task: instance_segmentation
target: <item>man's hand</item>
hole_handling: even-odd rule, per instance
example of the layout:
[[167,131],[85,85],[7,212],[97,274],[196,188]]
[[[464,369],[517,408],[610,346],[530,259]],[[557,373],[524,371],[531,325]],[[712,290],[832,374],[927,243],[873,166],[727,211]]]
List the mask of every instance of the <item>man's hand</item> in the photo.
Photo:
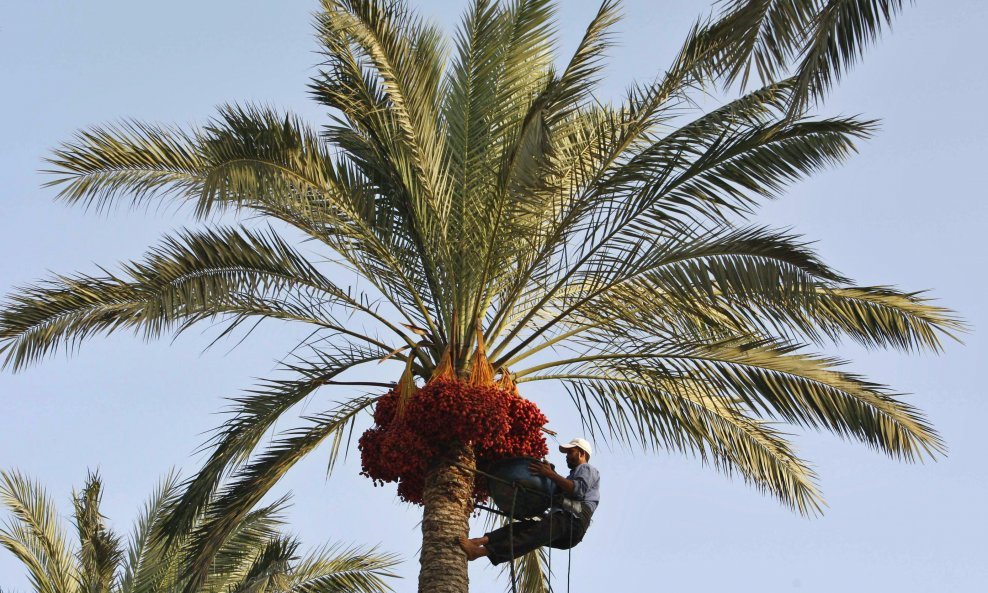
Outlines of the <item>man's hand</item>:
[[573,481],[568,479],[557,473],[552,465],[544,461],[539,462],[534,462],[530,463],[528,468],[530,473],[535,476],[545,477],[554,482],[559,489],[565,494],[572,494],[574,490],[575,485]]
[[542,462],[534,462],[530,463],[528,468],[530,473],[535,476],[546,477],[551,479],[552,477],[557,475],[552,465],[544,461]]

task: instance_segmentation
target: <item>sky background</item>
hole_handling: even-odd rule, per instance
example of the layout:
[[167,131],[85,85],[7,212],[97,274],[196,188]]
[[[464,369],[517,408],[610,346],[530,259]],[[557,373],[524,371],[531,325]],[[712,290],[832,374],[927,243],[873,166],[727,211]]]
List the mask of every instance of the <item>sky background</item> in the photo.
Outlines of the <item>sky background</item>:
[[[974,330],[939,356],[866,351],[849,344],[832,351],[853,361],[849,368],[895,387],[926,412],[949,446],[949,455],[933,463],[905,464],[827,434],[797,434],[799,450],[817,469],[829,507],[823,517],[804,520],[740,482],[677,454],[635,452],[599,443],[592,461],[602,472],[602,502],[586,539],[572,554],[573,592],[648,589],[749,592],[982,592],[988,577],[988,481],[983,428],[988,408],[979,376],[986,362],[984,234],[988,217],[984,188],[987,89],[982,46],[988,4],[979,0],[925,1],[907,9],[819,111],[825,115],[856,114],[882,119],[882,130],[844,166],[818,174],[759,211],[755,222],[790,228],[814,242],[823,259],[862,285],[890,284],[906,290],[930,290],[939,303],[957,310]],[[0,172],[0,294],[58,272],[89,272],[140,256],[165,232],[194,224],[188,212],[171,209],[95,214],[53,203],[54,191],[43,188],[43,156],[79,129],[126,118],[165,123],[204,124],[227,101],[262,103],[296,112],[316,126],[326,121],[324,110],[306,97],[305,85],[319,60],[310,17],[318,3],[217,0],[168,2],[0,0]],[[194,452],[222,420],[223,401],[270,373],[300,335],[298,328],[268,323],[232,352],[233,341],[205,350],[218,331],[207,327],[149,344],[127,333],[89,341],[76,356],[58,355],[19,373],[0,372],[0,468],[17,468],[44,483],[67,518],[72,488],[81,486],[89,470],[99,470],[105,483],[104,512],[117,532],[128,533],[141,505],[171,466],[190,474],[203,459]],[[377,544],[404,557],[397,592],[415,591],[420,510],[397,501],[393,487],[377,488],[361,476],[355,454],[326,480],[324,450],[319,450],[291,471],[275,493],[295,492],[288,526],[310,549],[331,541]],[[651,80],[668,65],[691,23],[711,6],[704,0],[628,1],[601,96],[614,99],[634,80]],[[561,389],[542,386],[523,393],[543,407],[561,438],[577,435],[580,428]],[[598,4],[569,0],[560,14],[561,55],[568,55]],[[452,31],[466,3],[416,0],[422,13]],[[471,591],[496,593],[508,585],[498,570],[477,561],[471,565]],[[30,590],[22,565],[0,550],[0,586],[5,592]],[[311,412],[354,393],[324,389],[306,405]],[[556,590],[565,586],[565,552],[555,552]],[[401,369],[382,364],[377,380],[394,381]]]

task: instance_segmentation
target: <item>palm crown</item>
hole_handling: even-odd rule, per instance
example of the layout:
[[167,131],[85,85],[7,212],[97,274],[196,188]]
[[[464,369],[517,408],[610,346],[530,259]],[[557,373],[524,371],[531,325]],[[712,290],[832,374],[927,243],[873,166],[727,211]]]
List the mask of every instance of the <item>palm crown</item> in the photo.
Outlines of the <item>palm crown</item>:
[[[75,543],[60,523],[55,506],[40,484],[17,472],[0,472],[0,500],[11,516],[0,528],[0,543],[26,566],[35,593],[177,593],[185,588],[184,564],[190,553],[188,538],[177,537],[179,545],[163,546],[153,536],[165,519],[169,500],[179,494],[177,476],[169,475],[145,506],[126,545],[109,528],[100,511],[103,483],[97,475],[90,475],[81,491],[73,494]],[[296,555],[300,542],[280,533],[285,498],[245,515],[217,548],[199,591],[253,592],[378,593],[391,590],[385,583],[396,558],[372,549],[328,547],[300,558]]]
[[[236,399],[237,412],[215,437],[213,453],[174,510],[169,526],[176,533],[190,527],[228,471],[237,468],[197,532],[201,572],[209,553],[290,466],[328,438],[334,460],[358,415],[377,398],[356,397],[315,415],[255,456],[254,449],[279,416],[346,371],[389,357],[405,362],[407,375],[429,379],[445,357],[460,375],[480,358],[517,384],[549,380],[563,383],[592,433],[631,444],[693,453],[745,478],[803,514],[816,512],[821,502],[813,473],[774,424],[779,421],[858,439],[892,456],[911,460],[944,450],[942,443],[920,413],[883,386],[837,368],[841,362],[805,349],[848,337],[869,346],[939,350],[942,337],[962,327],[951,314],[915,293],[856,285],[822,262],[798,236],[744,223],[762,198],[776,196],[794,181],[844,160],[874,129],[874,122],[849,117],[808,119],[806,112],[901,6],[901,2],[728,2],[717,19],[697,24],[662,77],[652,84],[633,86],[617,105],[593,96],[618,14],[617,2],[604,2],[568,63],[557,68],[553,54],[553,3],[543,0],[475,1],[453,41],[451,59],[441,34],[398,2],[325,0],[316,25],[325,60],[310,86],[313,98],[333,110],[334,118],[318,133],[291,115],[253,106],[227,105],[207,127],[185,130],[134,122],[84,131],[49,159],[60,199],[99,209],[126,198],[137,204],[168,198],[191,203],[198,218],[219,211],[260,215],[281,222],[326,248],[319,261],[310,261],[273,227],[218,226],[178,233],[118,274],[60,276],[13,294],[0,319],[0,345],[14,369],[97,333],[132,328],[150,338],[219,317],[230,322],[224,334],[250,320],[275,319],[310,324],[314,331],[280,376]],[[765,85],[713,110],[696,113],[693,99],[714,83],[746,82],[754,71]],[[343,271],[359,275],[367,290],[339,283]]]

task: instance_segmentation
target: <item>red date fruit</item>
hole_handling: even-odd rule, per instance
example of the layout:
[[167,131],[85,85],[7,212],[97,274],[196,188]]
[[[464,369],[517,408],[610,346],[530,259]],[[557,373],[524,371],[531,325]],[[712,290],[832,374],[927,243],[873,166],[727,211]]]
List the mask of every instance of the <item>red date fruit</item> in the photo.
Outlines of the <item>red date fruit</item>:
[[[522,456],[542,458],[549,452],[541,429],[548,421],[535,404],[519,396],[515,389],[506,389],[493,385],[477,386],[450,379],[439,379],[428,384],[414,393],[406,404],[403,416],[398,415],[398,396],[394,390],[378,399],[374,412],[375,424],[360,437],[358,445],[361,453],[362,474],[371,478],[377,486],[397,481],[399,498],[408,502],[421,505],[425,477],[434,463],[442,459],[449,447],[463,443],[472,444],[479,467],[502,458]],[[475,482],[474,499],[482,502],[487,496],[485,481],[478,478]]]

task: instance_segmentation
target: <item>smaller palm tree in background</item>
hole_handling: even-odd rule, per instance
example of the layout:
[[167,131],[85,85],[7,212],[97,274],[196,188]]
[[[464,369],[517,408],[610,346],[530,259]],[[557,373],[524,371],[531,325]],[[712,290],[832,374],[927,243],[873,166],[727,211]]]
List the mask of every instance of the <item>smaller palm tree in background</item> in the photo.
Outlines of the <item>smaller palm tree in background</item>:
[[[98,475],[90,474],[81,492],[73,492],[75,540],[61,524],[54,504],[40,484],[17,472],[0,471],[0,501],[12,514],[0,527],[0,543],[26,566],[34,593],[169,593],[182,591],[187,584],[188,537],[177,537],[167,546],[152,537],[163,520],[166,504],[180,494],[176,474],[166,477],[141,513],[126,545],[107,525],[100,508],[103,485]],[[391,591],[385,579],[394,576],[389,569],[397,563],[397,557],[371,548],[330,546],[301,557],[297,555],[299,542],[280,533],[287,497],[247,514],[226,537],[209,563],[208,574],[197,591],[232,593],[302,592],[309,593],[373,593]]]

